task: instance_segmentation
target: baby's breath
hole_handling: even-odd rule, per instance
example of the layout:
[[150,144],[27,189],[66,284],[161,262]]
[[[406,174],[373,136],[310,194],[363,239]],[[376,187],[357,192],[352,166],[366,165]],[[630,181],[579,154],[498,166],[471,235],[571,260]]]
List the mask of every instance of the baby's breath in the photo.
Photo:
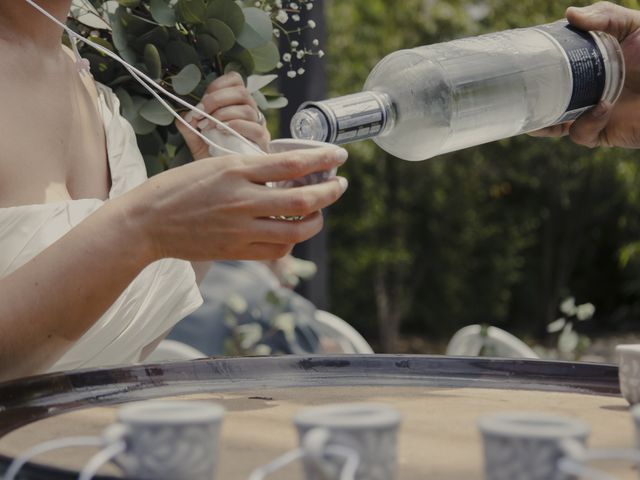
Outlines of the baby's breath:
[[286,70],[286,74],[290,79],[305,74],[306,59],[311,56],[322,58],[325,53],[319,49],[320,43],[318,39],[313,39],[310,45],[301,44],[303,31],[317,29],[317,23],[313,20],[303,21],[302,12],[313,10],[315,0],[300,1],[280,0],[258,0],[254,5],[270,13],[274,26],[273,34],[277,38],[287,39],[289,50],[284,52],[277,68]]

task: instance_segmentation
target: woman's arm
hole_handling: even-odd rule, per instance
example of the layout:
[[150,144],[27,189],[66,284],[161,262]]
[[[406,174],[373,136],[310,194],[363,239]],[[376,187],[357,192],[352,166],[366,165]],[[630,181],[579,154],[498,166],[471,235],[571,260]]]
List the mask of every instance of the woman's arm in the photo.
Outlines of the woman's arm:
[[[54,363],[94,324],[142,269],[151,262],[163,258],[179,258],[192,261],[224,259],[269,259],[283,256],[297,243],[313,236],[322,228],[323,220],[319,210],[333,203],[346,190],[346,179],[337,178],[321,184],[284,191],[265,187],[264,182],[291,179],[339,166],[346,160],[346,150],[328,148],[257,157],[237,156],[205,159],[159,174],[125,195],[110,201],[35,258],[0,281],[0,379],[8,379],[42,372]],[[281,215],[306,217],[296,223],[271,219]]]

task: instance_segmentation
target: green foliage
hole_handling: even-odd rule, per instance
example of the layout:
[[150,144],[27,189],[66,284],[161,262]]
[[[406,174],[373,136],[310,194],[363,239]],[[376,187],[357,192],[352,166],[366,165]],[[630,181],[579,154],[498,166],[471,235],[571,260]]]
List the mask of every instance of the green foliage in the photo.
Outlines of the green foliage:
[[[350,146],[350,160],[341,170],[350,180],[350,189],[331,213],[333,310],[388,350],[394,348],[394,328],[435,338],[446,338],[459,328],[470,323],[493,324],[524,335],[545,336],[546,325],[554,320],[559,301],[572,293],[597,305],[596,328],[609,330],[631,324],[640,316],[640,264],[634,259],[640,238],[640,200],[637,188],[640,168],[634,152],[618,150],[591,150],[573,145],[567,140],[541,140],[522,136],[420,162],[405,162],[387,155],[370,141]],[[524,27],[560,19],[568,5],[583,5],[591,2],[547,0],[486,0],[404,0],[400,3],[380,0],[329,1],[329,77],[332,96],[360,90],[371,68],[384,56],[396,50],[515,27]],[[638,1],[617,2],[636,9]],[[627,265],[620,264],[620,251]]]
[[[265,9],[245,6],[232,0],[76,0],[69,23],[75,30],[117,53],[165,87],[191,104],[197,103],[211,81],[221,74],[236,71],[246,77],[274,70],[280,58],[273,34],[272,16]],[[122,102],[122,113],[132,125],[138,137],[138,143],[146,159],[149,173],[154,173],[176,163],[184,163],[190,156],[175,128],[173,117],[115,61],[85,45],[80,45],[81,53],[90,61],[92,72],[97,81],[113,88]],[[271,97],[271,103],[258,91],[254,91],[263,108],[273,108],[283,104],[279,96]],[[180,111],[185,110],[181,105],[173,104]]]

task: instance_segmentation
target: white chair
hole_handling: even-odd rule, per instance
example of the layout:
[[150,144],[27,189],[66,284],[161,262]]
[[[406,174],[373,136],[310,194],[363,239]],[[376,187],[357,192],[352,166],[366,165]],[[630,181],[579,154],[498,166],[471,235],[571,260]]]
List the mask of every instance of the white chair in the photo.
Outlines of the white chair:
[[350,325],[340,318],[326,311],[317,310],[314,316],[319,325],[317,327],[321,334],[328,336],[337,342],[343,352],[349,354],[374,354],[373,350],[366,340]]
[[540,357],[527,345],[522,341],[513,335],[497,327],[486,327],[479,325],[470,325],[459,330],[451,339],[446,350],[446,355],[459,356],[478,356],[484,350],[490,351],[491,356],[510,358],[525,358],[536,359]]

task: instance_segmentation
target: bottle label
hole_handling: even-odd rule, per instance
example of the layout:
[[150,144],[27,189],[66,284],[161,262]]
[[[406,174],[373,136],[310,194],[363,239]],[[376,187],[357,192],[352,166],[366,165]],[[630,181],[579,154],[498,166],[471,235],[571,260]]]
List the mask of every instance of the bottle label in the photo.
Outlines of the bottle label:
[[573,85],[572,96],[566,113],[559,119],[558,123],[574,120],[583,112],[597,104],[603,96],[606,80],[605,60],[594,36],[590,33],[579,30],[571,26],[565,21],[561,21],[537,27],[538,30],[553,38],[565,53],[572,75]]
[[342,144],[370,138],[379,135],[386,128],[389,117],[389,107],[385,104],[383,95],[375,92],[363,92],[320,102],[310,102],[305,104],[300,108],[314,108],[321,112],[326,118],[329,131],[326,141],[335,144]]

